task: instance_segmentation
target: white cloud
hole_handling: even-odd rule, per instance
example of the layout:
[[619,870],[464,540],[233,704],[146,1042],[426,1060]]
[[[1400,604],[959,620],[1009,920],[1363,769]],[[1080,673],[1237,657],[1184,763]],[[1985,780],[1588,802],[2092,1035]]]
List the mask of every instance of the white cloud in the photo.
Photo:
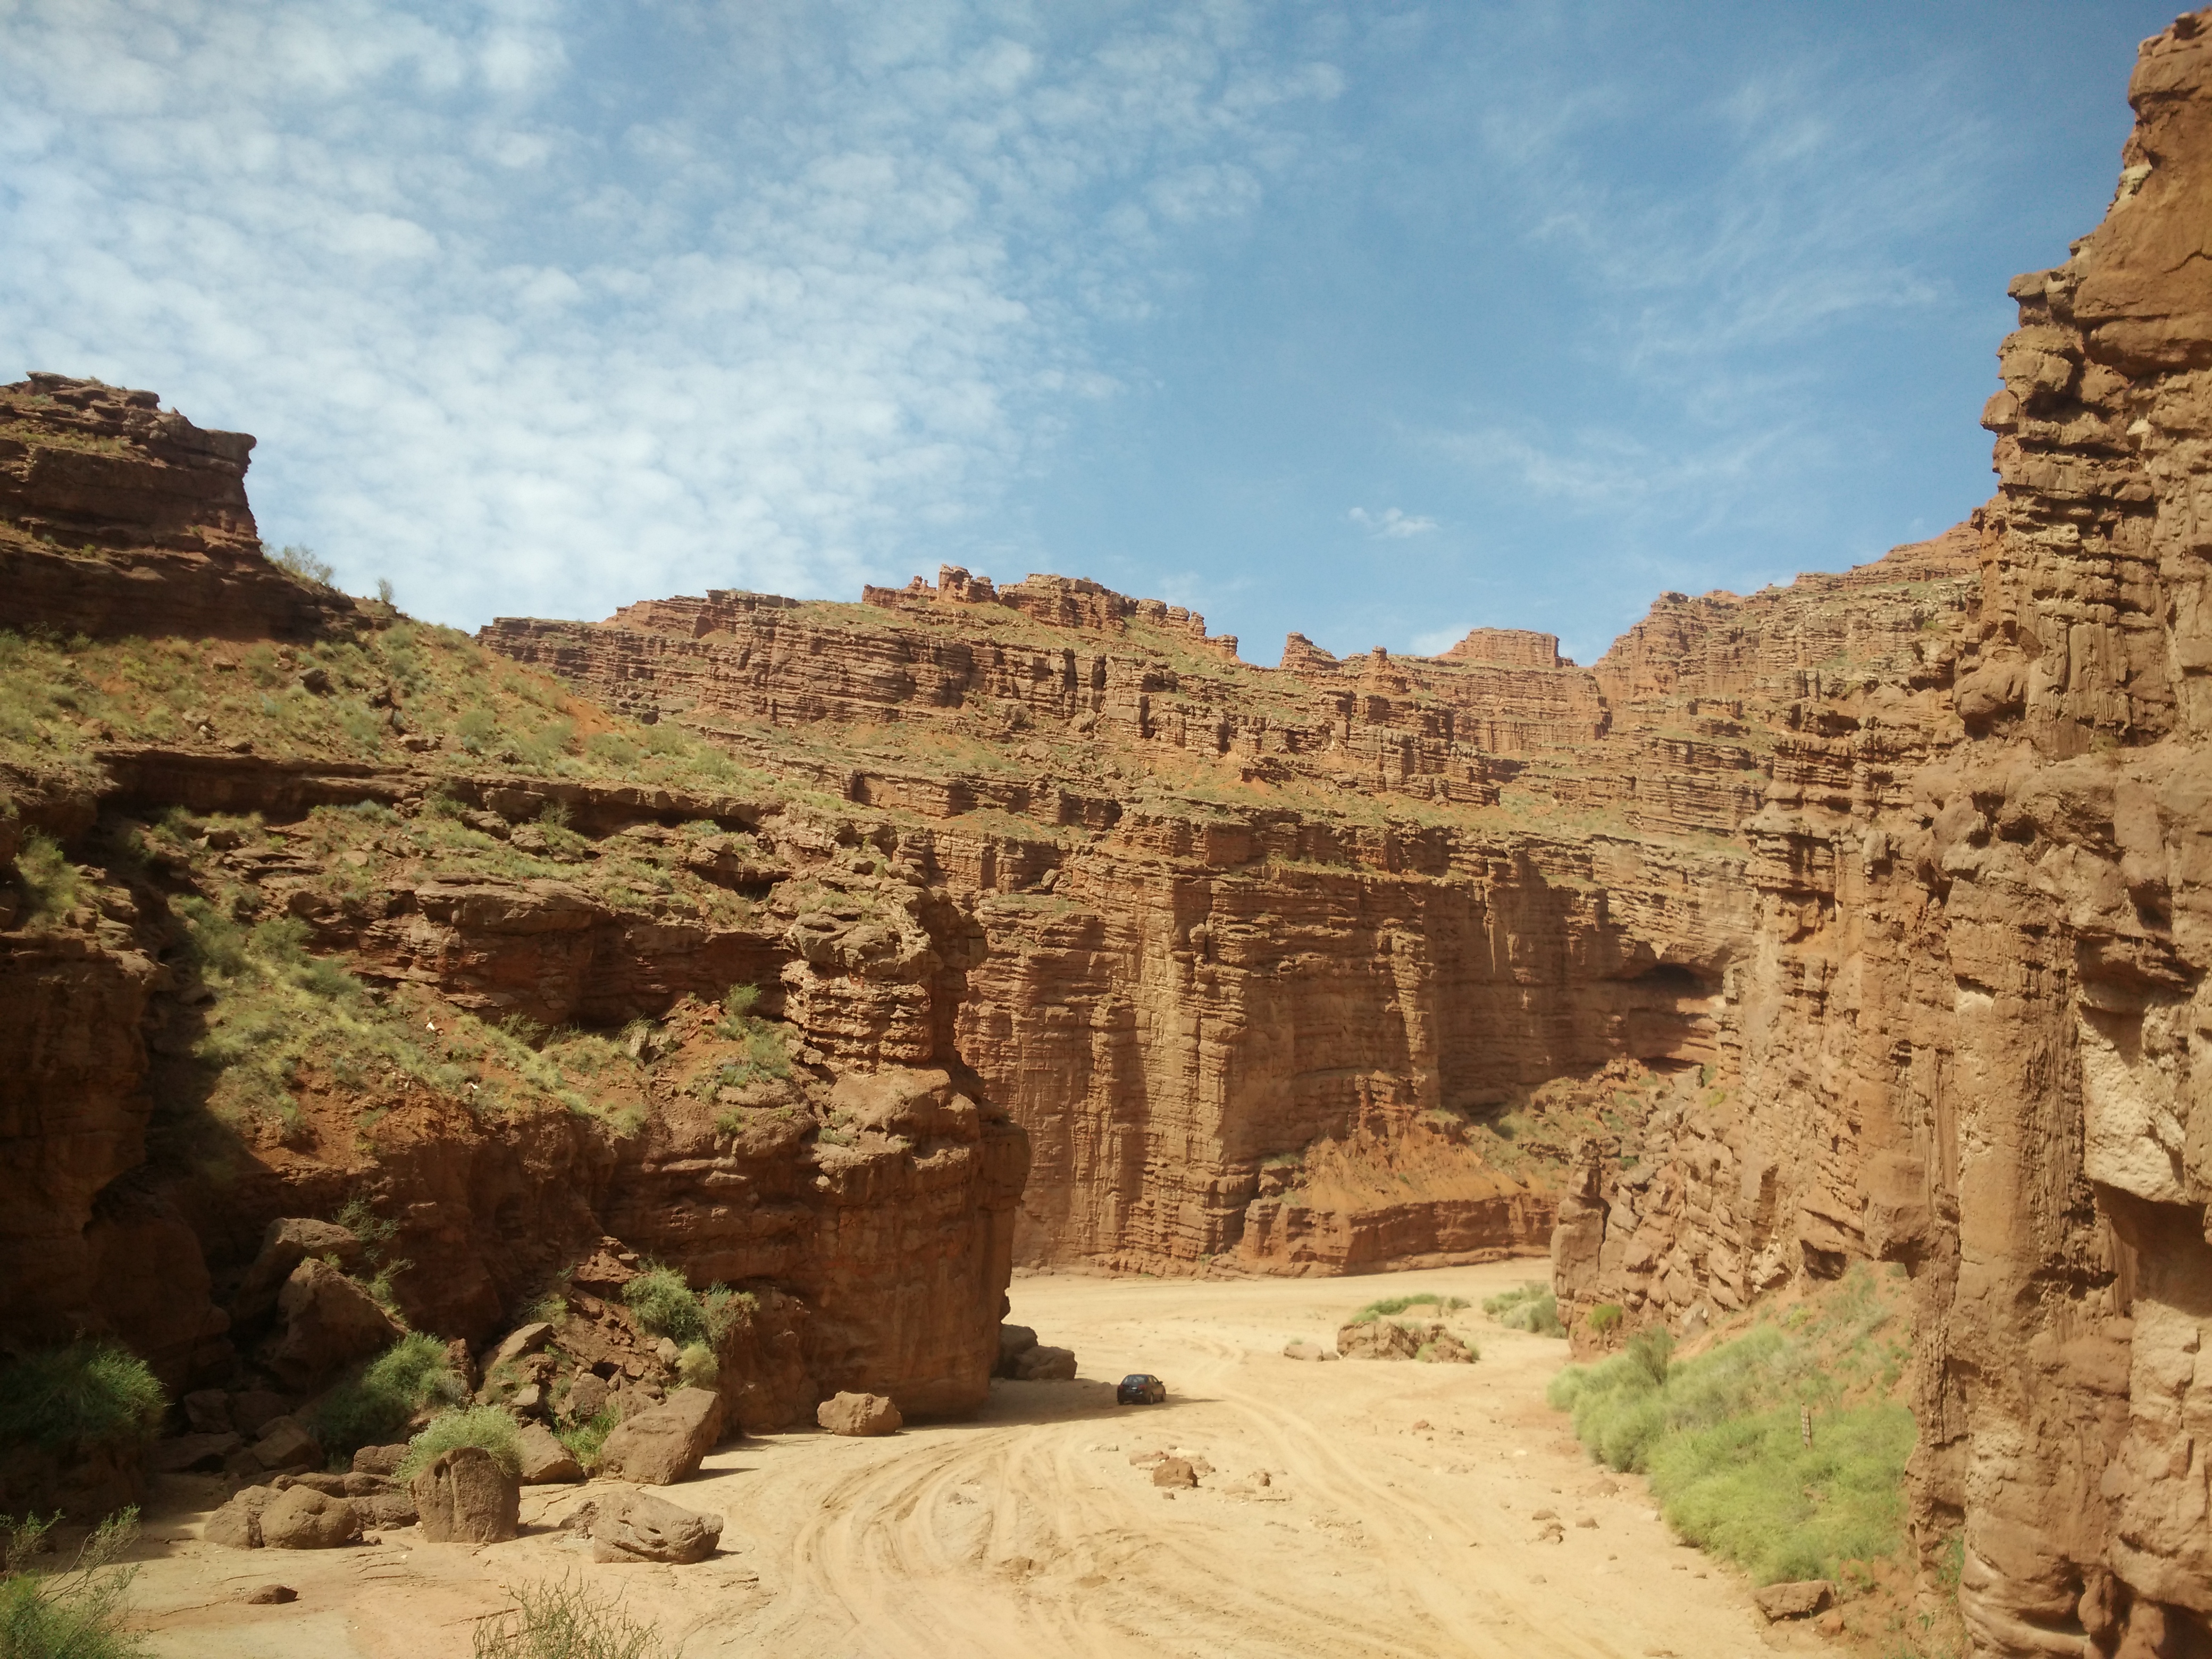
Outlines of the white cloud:
[[1408,515],[1397,507],[1388,507],[1376,514],[1356,506],[1347,513],[1347,520],[1366,531],[1372,537],[1392,539],[1409,538],[1431,532],[1439,528],[1438,521],[1431,517]]
[[975,523],[1055,428],[1054,399],[1114,394],[1085,343],[1094,319],[1143,314],[1161,278],[1162,234],[1250,211],[1294,140],[1295,107],[1335,91],[1326,67],[1267,65],[1237,8],[1120,18],[1070,41],[1020,15],[921,3],[830,11],[775,3],[722,12],[672,4],[616,21],[584,4],[412,0],[24,0],[0,11],[0,380],[34,367],[155,388],[197,419],[261,436],[250,488],[269,538],[313,544],[356,589],[388,574],[412,608],[469,623],[501,611],[597,616],[635,598],[726,585],[841,596],[935,562],[932,538]]

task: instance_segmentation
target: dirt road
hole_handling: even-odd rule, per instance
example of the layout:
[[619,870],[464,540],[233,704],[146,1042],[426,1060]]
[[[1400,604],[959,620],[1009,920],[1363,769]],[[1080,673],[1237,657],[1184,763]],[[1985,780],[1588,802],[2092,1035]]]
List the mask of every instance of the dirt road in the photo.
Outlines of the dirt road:
[[[498,1604],[500,1584],[573,1571],[658,1620],[689,1656],[1561,1656],[1565,1659],[1730,1659],[1774,1645],[1741,1582],[1671,1540],[1634,1480],[1610,1480],[1586,1460],[1541,1396],[1565,1346],[1456,1315],[1483,1350],[1479,1364],[1292,1361],[1280,1352],[1292,1337],[1330,1343],[1337,1322],[1366,1299],[1427,1290],[1480,1300],[1541,1268],[1510,1263],[1346,1280],[1172,1281],[1030,1276],[1013,1285],[1013,1318],[1079,1354],[1073,1382],[1000,1383],[976,1419],[862,1441],[813,1433],[767,1437],[718,1454],[671,1498],[727,1515],[723,1555],[694,1568],[595,1567],[553,1527],[580,1489],[532,1488],[524,1505],[530,1536],[481,1550],[421,1545],[404,1531],[381,1547],[300,1554],[232,1552],[195,1541],[196,1515],[157,1515],[136,1597],[158,1655],[428,1659],[467,1653],[475,1621]],[[1130,1455],[1158,1449],[1211,1464],[1198,1489],[1164,1493]],[[1130,1370],[1159,1373],[1171,1388],[1166,1407],[1115,1407],[1112,1382]],[[238,1587],[274,1581],[301,1591],[289,1607],[250,1607],[229,1599]],[[1565,1537],[1544,1538],[1545,1510],[1555,1511]]]

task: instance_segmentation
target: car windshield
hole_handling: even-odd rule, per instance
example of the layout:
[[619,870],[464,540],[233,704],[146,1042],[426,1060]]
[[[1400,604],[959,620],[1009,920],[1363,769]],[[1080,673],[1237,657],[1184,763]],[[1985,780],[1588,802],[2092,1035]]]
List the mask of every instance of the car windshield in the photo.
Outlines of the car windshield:
[[1148,1375],[1139,1374],[1133,1374],[1123,1378],[1124,1384],[1135,1385],[1147,1383],[1152,1380]]

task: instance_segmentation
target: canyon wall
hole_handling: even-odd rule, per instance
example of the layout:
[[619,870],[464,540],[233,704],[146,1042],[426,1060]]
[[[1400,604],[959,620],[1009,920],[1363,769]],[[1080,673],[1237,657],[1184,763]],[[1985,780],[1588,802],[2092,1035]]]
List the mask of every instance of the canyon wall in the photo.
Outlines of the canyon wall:
[[[1929,1567],[1963,1534],[1960,1602],[1980,1652],[2193,1653],[2212,1640],[2212,1383],[2199,1358],[2212,1305],[2212,1107],[2204,1104],[2203,740],[2212,633],[2205,428],[2212,417],[2212,49],[2197,15],[2146,44],[2130,92],[2139,118],[2108,218],[2059,269],[2024,277],[1985,422],[1996,435],[1997,495],[1956,531],[1854,571],[1747,597],[1668,595],[1593,668],[1565,664],[1547,636],[1484,629],[1440,659],[1335,658],[1293,635],[1276,670],[1247,667],[1190,616],[1053,577],[1000,587],[952,568],[851,609],[731,594],[634,606],[602,625],[502,621],[485,638],[648,717],[687,723],[842,801],[878,811],[988,940],[957,1017],[958,1048],[1028,1128],[1037,1152],[1018,1244],[1025,1259],[1168,1267],[1211,1257],[1280,1271],[1430,1259],[1486,1201],[1499,1241],[1551,1209],[1561,1310],[1587,1348],[1594,1306],[1687,1327],[1769,1290],[1869,1260],[1902,1264],[1918,1294],[1914,1526]],[[1467,1193],[1354,1214],[1314,1209],[1300,1164],[1365,1145],[1377,1167],[1522,1100],[1544,1080],[1631,1060],[1609,1115],[1555,1174],[1501,1181],[1526,1207]]]
[[[713,1277],[796,1286],[822,1384],[889,1378],[934,1407],[969,1401],[1009,1263],[1337,1273],[1550,1245],[1561,1311],[1583,1352],[1603,1344],[1592,1310],[1685,1329],[1796,1280],[1896,1262],[1917,1291],[1913,1531],[1931,1578],[1960,1540],[1960,1601],[1981,1653],[2179,1655],[2212,1644],[2212,1020],[2203,988],[2212,940],[2212,42],[2200,15],[2145,45],[2130,91],[2139,118],[2109,216],[2059,269],[2024,277],[1990,404],[1999,490],[1965,526],[1855,569],[1744,596],[1668,594],[1594,666],[1565,662],[1551,635],[1485,628],[1437,658],[1334,657],[1296,634],[1263,669],[1186,611],[1054,575],[1003,586],[956,568],[843,605],[732,592],[642,602],[600,623],[502,618],[482,644],[574,690],[560,746],[526,699],[490,737],[459,703],[395,693],[374,754],[266,754],[252,744],[86,738],[76,782],[19,767],[0,834],[42,825],[105,873],[76,921],[1,933],[0,1030],[30,1061],[11,1103],[3,1249],[54,1272],[0,1275],[26,1330],[93,1312],[188,1370],[226,1340],[209,1292],[133,1294],[127,1240],[197,1239],[185,1279],[234,1270],[268,1217],[372,1191],[418,1269],[398,1285],[423,1318],[481,1328],[602,1231]],[[213,884],[301,924],[388,1002],[611,1030],[644,1018],[688,1065],[723,1054],[704,1000],[746,981],[795,1047],[793,1078],[698,1094],[641,1061],[629,1131],[548,1111],[489,1131],[466,1100],[335,1079],[308,1088],[307,1140],[254,1139],[219,1188],[163,1147],[164,1060],[201,1018],[173,965],[176,907]],[[143,398],[44,377],[9,392],[0,552],[47,595],[0,618],[96,635],[156,629],[117,594],[265,592],[255,637],[397,626],[247,557],[241,447],[191,437]],[[100,825],[173,806],[288,821],[348,802],[398,810],[348,846],[377,879],[353,884],[264,839],[151,875],[94,859]],[[56,449],[169,471],[177,497],[134,539]],[[580,756],[627,756],[636,777],[584,779]],[[471,865],[438,822],[480,827]],[[649,770],[690,744],[693,774]]]

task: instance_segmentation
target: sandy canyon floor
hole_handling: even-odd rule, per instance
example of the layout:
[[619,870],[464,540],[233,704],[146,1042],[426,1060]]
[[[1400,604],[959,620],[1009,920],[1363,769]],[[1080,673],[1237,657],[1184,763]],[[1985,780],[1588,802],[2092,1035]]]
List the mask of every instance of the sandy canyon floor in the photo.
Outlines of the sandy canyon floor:
[[[798,1432],[751,1440],[718,1453],[670,1498],[727,1516],[721,1554],[695,1567],[595,1566],[557,1526],[584,1488],[527,1488],[523,1538],[484,1548],[423,1545],[410,1528],[374,1545],[322,1553],[237,1552],[198,1541],[213,1482],[166,1481],[149,1513],[133,1601],[155,1654],[246,1659],[437,1659],[468,1654],[477,1622],[503,1605],[502,1585],[574,1573],[656,1620],[688,1655],[886,1656],[1663,1656],[1708,1659],[1820,1643],[1809,1632],[1766,1628],[1741,1579],[1671,1539],[1636,1479],[1610,1478],[1587,1460],[1542,1395],[1565,1346],[1458,1315],[1483,1351],[1475,1366],[1368,1362],[1297,1363],[1280,1352],[1292,1337],[1328,1343],[1340,1320],[1373,1297],[1432,1290],[1478,1302],[1542,1270],[1539,1262],[1345,1279],[1196,1281],[1025,1276],[1012,1285],[1013,1318],[1079,1353],[1082,1373],[1072,1382],[994,1383],[991,1406],[975,1419],[866,1441]],[[1198,1489],[1164,1494],[1129,1455],[1156,1448],[1200,1457],[1213,1468]],[[1162,1375],[1172,1391],[1166,1407],[1117,1408],[1112,1383],[1132,1370]],[[240,1593],[276,1582],[299,1592],[289,1606],[246,1606]],[[1535,1513],[1550,1509],[1566,1524],[1564,1541],[1541,1541]]]

